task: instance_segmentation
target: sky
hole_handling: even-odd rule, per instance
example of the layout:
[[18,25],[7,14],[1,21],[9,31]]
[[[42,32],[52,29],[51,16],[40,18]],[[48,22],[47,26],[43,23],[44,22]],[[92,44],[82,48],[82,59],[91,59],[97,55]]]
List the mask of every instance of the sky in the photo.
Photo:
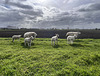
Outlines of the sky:
[[15,26],[13,27],[24,28],[39,28],[39,29],[43,28],[45,29],[49,28],[66,29],[91,29],[100,28],[100,0],[0,0],[0,27]]

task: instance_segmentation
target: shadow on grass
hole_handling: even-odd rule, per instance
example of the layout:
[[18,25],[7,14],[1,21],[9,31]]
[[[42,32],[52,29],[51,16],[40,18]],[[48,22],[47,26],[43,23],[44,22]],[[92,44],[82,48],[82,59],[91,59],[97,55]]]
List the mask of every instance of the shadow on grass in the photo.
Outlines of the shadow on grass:
[[23,48],[27,48],[30,49],[32,47],[33,48],[37,48],[35,47],[33,47],[34,46],[34,42],[33,44],[32,42],[30,47],[26,44],[26,47],[24,43],[21,43],[21,46],[23,46]]
[[[21,43],[18,41],[13,41],[15,42],[9,41],[8,41],[9,45],[17,45]],[[8,45],[8,44],[4,44],[7,45]]]
[[57,48],[61,46],[58,45],[53,45],[53,48]]
[[76,38],[75,42],[84,42],[84,41],[77,39]]
[[79,44],[70,44],[70,46],[75,47],[85,47],[83,45]]

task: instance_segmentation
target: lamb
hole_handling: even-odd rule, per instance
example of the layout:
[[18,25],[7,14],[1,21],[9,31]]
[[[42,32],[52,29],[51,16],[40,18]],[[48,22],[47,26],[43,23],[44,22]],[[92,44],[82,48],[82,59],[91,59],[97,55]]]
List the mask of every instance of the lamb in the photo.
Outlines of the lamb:
[[54,35],[51,39],[52,44],[53,46],[53,41],[55,46],[55,41],[56,41],[58,45],[58,39],[59,35],[57,33],[55,37]]
[[73,36],[68,36],[67,39],[67,43],[69,44],[73,44],[73,42],[77,36],[75,35]]
[[76,35],[76,39],[80,33],[81,35],[81,32],[67,32],[66,36],[72,36]]
[[19,40],[21,36],[22,35],[13,35],[12,37],[12,41],[13,43],[15,39],[18,39]]
[[33,38],[34,39],[32,35],[31,37],[26,37],[24,40],[25,47],[27,43],[29,47],[31,46],[31,42]]
[[37,35],[35,32],[27,32],[24,34],[24,38],[33,36],[34,38],[32,39],[35,39]]

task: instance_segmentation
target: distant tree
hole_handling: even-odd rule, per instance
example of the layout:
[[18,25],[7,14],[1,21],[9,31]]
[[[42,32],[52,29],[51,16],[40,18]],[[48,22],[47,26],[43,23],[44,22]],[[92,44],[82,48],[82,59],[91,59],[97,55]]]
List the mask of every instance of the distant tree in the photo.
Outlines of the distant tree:
[[98,30],[98,28],[95,28],[95,30]]

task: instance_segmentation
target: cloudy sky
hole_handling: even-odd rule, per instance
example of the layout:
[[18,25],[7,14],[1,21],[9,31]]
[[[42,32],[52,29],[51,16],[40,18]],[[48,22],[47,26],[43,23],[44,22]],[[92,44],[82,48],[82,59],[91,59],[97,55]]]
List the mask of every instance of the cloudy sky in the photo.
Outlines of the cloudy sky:
[[64,28],[65,29],[69,28],[72,29],[72,28],[89,29],[100,28],[100,0],[0,0],[0,27],[14,26],[22,28],[56,28],[60,29]]

